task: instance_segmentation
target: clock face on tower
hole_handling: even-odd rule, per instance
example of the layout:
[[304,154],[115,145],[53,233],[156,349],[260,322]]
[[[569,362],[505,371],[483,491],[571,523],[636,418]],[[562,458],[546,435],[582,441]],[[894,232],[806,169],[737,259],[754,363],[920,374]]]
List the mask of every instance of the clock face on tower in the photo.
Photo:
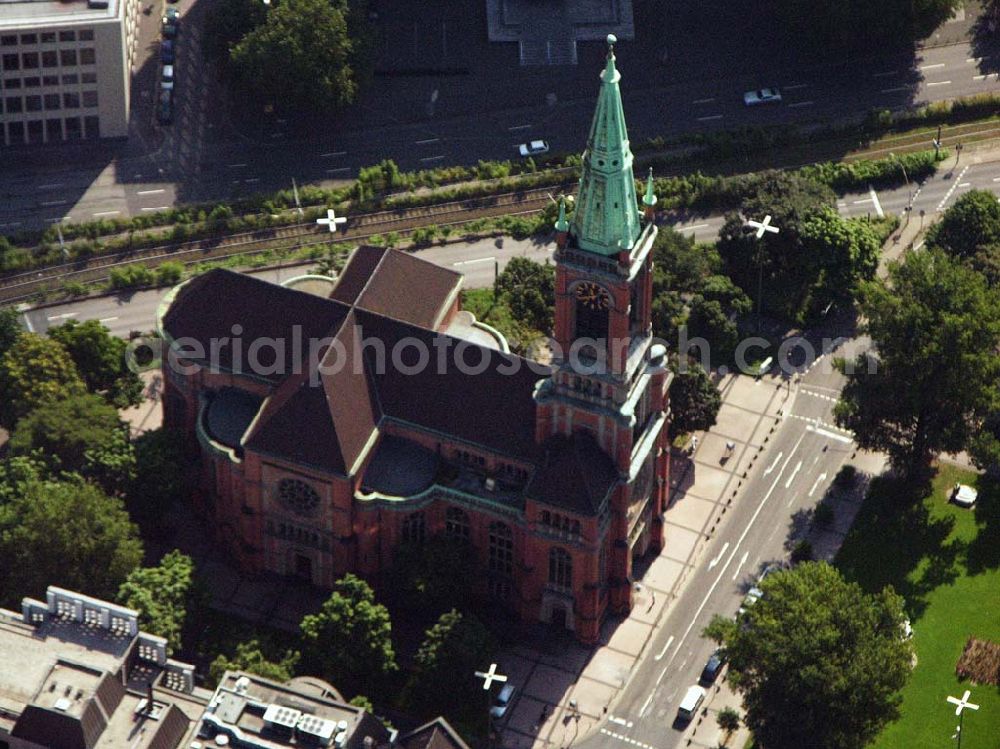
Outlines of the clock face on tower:
[[576,298],[580,304],[594,311],[605,311],[609,309],[610,305],[610,297],[608,293],[604,288],[597,284],[592,282],[585,282],[576,287]]

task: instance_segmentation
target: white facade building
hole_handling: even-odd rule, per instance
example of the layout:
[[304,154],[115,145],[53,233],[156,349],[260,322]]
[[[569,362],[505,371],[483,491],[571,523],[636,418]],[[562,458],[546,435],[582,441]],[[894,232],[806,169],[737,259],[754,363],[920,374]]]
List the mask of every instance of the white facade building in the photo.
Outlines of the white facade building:
[[130,106],[130,77],[136,51],[139,0],[0,0],[0,145],[35,144],[97,138],[127,137]]

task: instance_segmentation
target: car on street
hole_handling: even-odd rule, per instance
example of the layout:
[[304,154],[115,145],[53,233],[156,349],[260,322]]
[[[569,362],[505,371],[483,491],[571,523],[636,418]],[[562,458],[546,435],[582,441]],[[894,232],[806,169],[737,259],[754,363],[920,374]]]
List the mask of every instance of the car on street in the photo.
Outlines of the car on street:
[[955,484],[950,497],[951,501],[957,505],[965,508],[969,508],[973,507],[978,497],[978,493],[976,489],[964,484]]
[[162,79],[166,81],[174,81],[174,66],[169,64],[163,66],[162,71]]
[[513,684],[505,683],[494,700],[490,710],[491,717],[495,719],[502,719],[508,711],[512,703],[516,692],[516,688]]
[[687,723],[693,718],[702,704],[706,696],[705,690],[701,686],[693,685],[688,688],[678,708],[677,717],[677,722]]
[[537,155],[547,153],[549,150],[549,146],[545,140],[535,140],[528,143],[519,144],[518,148],[519,152],[522,157]]
[[162,90],[160,94],[157,107],[157,119],[160,124],[165,125],[170,124],[173,118],[172,91],[168,90]]
[[724,662],[719,650],[715,650],[709,658],[702,672],[699,680],[701,684],[709,685],[714,683],[723,666]]
[[167,8],[165,12],[164,18],[164,22],[170,21],[171,22],[177,22],[179,19],[179,11],[175,8]]
[[172,39],[176,37],[178,32],[178,25],[175,21],[173,22],[167,20],[166,15],[163,19],[162,30],[162,36],[167,39]]
[[175,61],[175,46],[172,40],[167,39],[161,42],[161,52],[160,56],[162,64],[173,64]]
[[757,587],[752,587],[746,594],[738,611],[738,615],[741,616],[750,608],[756,604],[761,597],[763,597],[763,591]]
[[779,103],[783,100],[779,89],[772,87],[749,91],[745,93],[743,98],[746,106],[752,106],[773,103]]

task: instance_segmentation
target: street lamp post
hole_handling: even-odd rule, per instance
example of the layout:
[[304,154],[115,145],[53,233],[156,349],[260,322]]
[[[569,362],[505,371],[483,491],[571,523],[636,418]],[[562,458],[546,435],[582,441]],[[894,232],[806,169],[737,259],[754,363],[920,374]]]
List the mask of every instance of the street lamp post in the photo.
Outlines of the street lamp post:
[[958,749],[961,749],[962,730],[964,719],[964,709],[978,710],[979,706],[968,701],[972,693],[967,689],[961,698],[948,696],[945,701],[956,705],[955,715],[961,719],[955,735],[951,738],[957,738],[957,742]]
[[771,215],[767,214],[762,221],[757,221],[752,219],[747,221],[746,225],[755,229],[755,234],[757,241],[756,245],[758,266],[758,334],[760,333],[762,322],[762,273],[763,257],[761,241],[766,232],[777,234],[779,230],[778,228],[770,225],[771,219]]
[[909,180],[903,161],[897,158],[893,152],[889,152],[889,156],[897,162],[901,168],[908,191],[908,200],[905,208],[906,218],[906,224],[908,224],[912,210],[913,198],[912,186]]

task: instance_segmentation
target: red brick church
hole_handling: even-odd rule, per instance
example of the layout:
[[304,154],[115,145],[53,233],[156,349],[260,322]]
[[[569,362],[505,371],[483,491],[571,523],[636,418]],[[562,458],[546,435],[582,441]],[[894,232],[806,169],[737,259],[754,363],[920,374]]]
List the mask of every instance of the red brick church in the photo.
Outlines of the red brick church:
[[403,252],[359,247],[335,283],[281,286],[225,270],[210,271],[174,289],[158,320],[170,355],[164,357],[164,424],[190,436],[201,481],[196,503],[221,542],[245,570],[300,576],[324,588],[349,571],[378,583],[399,544],[441,535],[470,542],[479,555],[483,589],[521,616],[572,630],[585,643],[597,640],[604,616],[631,608],[634,560],[661,547],[668,490],[667,391],[670,379],[664,348],[652,342],[650,315],[655,196],[649,183],[640,212],[613,51],[610,47],[584,160],[575,212],[556,223],[556,308],[552,366],[508,354],[502,337],[471,321],[459,305],[460,275]]

